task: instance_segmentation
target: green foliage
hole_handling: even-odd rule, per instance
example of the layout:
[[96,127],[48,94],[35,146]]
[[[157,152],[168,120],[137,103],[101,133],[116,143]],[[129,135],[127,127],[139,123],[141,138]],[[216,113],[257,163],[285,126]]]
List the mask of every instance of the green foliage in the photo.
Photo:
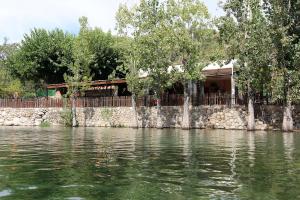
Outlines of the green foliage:
[[62,124],[66,127],[72,127],[72,112],[70,108],[68,107],[64,107],[60,114],[61,120],[62,120]]
[[98,80],[105,80],[114,72],[116,72],[112,78],[123,78],[124,74],[120,73],[117,69],[117,66],[121,64],[120,62],[121,58],[121,53],[117,42],[118,38],[112,36],[110,32],[106,33],[102,31],[102,30],[98,28],[89,29],[87,33],[88,47],[90,51],[93,55],[93,58],[89,65],[90,70],[93,75],[93,79]]
[[22,98],[32,98],[36,97],[36,83],[35,85],[34,81],[26,81],[22,83],[24,89],[22,95],[21,93]]
[[40,125],[40,127],[45,128],[52,126],[51,125],[51,123],[47,121],[42,121]]
[[139,73],[141,68],[139,61],[138,49],[134,39],[123,37],[125,38],[120,38],[118,43],[118,47],[122,53],[121,58],[121,65],[119,65],[117,70],[121,72],[126,75],[126,81],[128,89],[131,92],[137,97],[142,95],[145,94],[145,90],[147,81],[146,79],[142,79],[139,77]]
[[82,92],[89,87],[89,82],[93,79],[99,80],[104,80],[110,78],[121,78],[125,75],[120,72],[117,68],[121,61],[121,47],[117,44],[118,38],[112,36],[110,32],[106,33],[98,28],[90,28],[88,25],[88,19],[85,17],[81,17],[79,20],[81,26],[79,35],[74,39],[73,45],[73,53],[72,51],[73,62],[69,65],[69,69],[65,76],[66,83],[67,81],[71,87],[70,90],[78,90]]
[[134,36],[134,41],[130,44],[131,50],[127,55],[125,63],[126,67],[130,72],[129,79],[131,91],[139,88],[135,87],[138,83],[137,79],[134,79],[140,71],[148,72],[147,83],[156,94],[158,96],[167,88],[171,86],[174,81],[168,72],[168,68],[173,62],[173,47],[172,45],[173,35],[170,29],[165,22],[165,17],[166,11],[164,2],[160,2],[155,0],[142,0],[140,4],[130,9],[125,5],[121,5],[117,14],[118,28],[119,33],[126,36]]
[[167,3],[166,18],[166,22],[171,28],[174,40],[172,42],[175,50],[174,54],[176,62],[175,64],[180,64],[182,68],[183,72],[177,73],[177,79],[182,81],[191,80],[199,80],[204,78],[202,74],[202,69],[206,66],[211,62],[211,58],[215,54],[211,50],[213,43],[215,47],[215,40],[214,36],[216,35],[215,31],[212,29],[212,25],[210,22],[210,17],[207,9],[203,2],[196,0],[197,1],[187,0],[168,0]]
[[71,34],[65,33],[60,29],[56,29],[52,31],[48,31],[44,29],[33,29],[29,34],[25,34],[24,38],[21,43],[18,51],[12,55],[9,59],[9,68],[14,75],[19,78],[24,82],[29,80],[30,81],[34,81],[36,87],[43,86],[48,83],[59,83],[63,82],[63,74],[67,71],[69,66],[73,59],[72,56],[72,43],[74,38]]
[[[39,88],[45,88],[47,84],[61,83],[68,79],[67,82],[78,82],[79,80],[90,81],[92,74],[94,79],[107,79],[112,72],[115,72],[113,78],[120,77],[124,77],[124,74],[115,69],[120,65],[120,57],[121,53],[117,43],[118,38],[112,36],[110,32],[106,33],[98,28],[89,28],[87,17],[83,17],[79,20],[81,27],[80,32],[78,36],[74,36],[59,29],[48,31],[44,29],[33,29],[30,33],[25,35],[20,45],[10,45],[16,48],[12,53],[6,54],[11,51],[7,48],[5,54],[0,52],[1,57],[7,58],[6,64],[9,74],[13,74],[13,79],[20,79],[23,85],[29,85],[29,88],[24,88],[24,90],[28,90],[32,93]],[[73,80],[69,79],[73,76]],[[0,51],[2,52],[2,45]]]
[[90,71],[89,66],[93,58],[93,54],[92,53],[88,47],[89,40],[88,39],[88,25],[87,18],[83,17],[79,19],[81,27],[80,30],[79,36],[73,40],[73,56],[71,56],[75,59],[73,61],[69,66],[69,70],[65,75],[64,73],[64,78],[66,82],[68,85],[68,93],[70,96],[74,96],[78,94],[80,92],[82,92],[88,88],[91,81]]
[[7,44],[7,43],[6,39],[3,44],[4,45],[0,45],[0,96],[3,97],[10,97],[18,95],[21,95],[23,92],[23,88],[21,83],[19,79],[17,79],[13,78],[13,77],[8,69],[8,58],[16,52],[18,48],[18,44]]
[[273,51],[272,64],[273,68],[272,81],[272,90],[273,96],[275,100],[282,100],[285,102],[295,102],[300,100],[300,90],[299,79],[300,81],[299,58],[300,51],[299,44],[299,18],[300,2],[296,0],[290,0],[286,1],[282,0],[267,0],[263,3],[266,8],[266,15],[268,20],[270,24],[270,33],[274,47]]
[[101,116],[103,120],[104,118],[104,120],[109,122],[113,114],[113,110],[108,108],[105,108],[101,109]]
[[252,95],[258,92],[264,93],[269,92],[271,76],[271,65],[270,65],[272,57],[272,43],[267,20],[265,17],[265,11],[259,0],[236,1],[238,0],[227,0],[224,7],[228,15],[219,19],[217,25],[219,29],[221,38],[225,48],[226,55],[228,60],[233,59],[237,59],[237,69],[238,77],[237,81],[240,91]]
[[4,39],[4,41],[2,45],[0,45],[0,65],[1,67],[5,67],[7,65],[5,65],[9,57],[16,52],[19,46],[17,43],[10,44],[6,43],[8,42],[7,39]]
[[22,95],[24,91],[21,83],[20,80],[16,79],[13,78],[10,74],[6,68],[0,68],[0,96],[3,97],[11,97],[15,96]]
[[[155,91],[158,96],[167,88],[177,81],[196,80],[204,78],[201,72],[204,67],[214,58],[218,57],[220,47],[216,41],[217,33],[212,27],[209,14],[207,8],[201,1],[183,0],[167,0],[163,1],[151,0],[142,0],[139,5],[129,8],[125,5],[121,5],[117,14],[117,27],[119,34],[129,37],[133,37],[127,45],[129,50],[125,51],[125,59],[123,62],[124,67],[128,72],[126,78],[129,84],[130,90],[137,94],[141,92],[144,88],[149,86]],[[140,70],[148,73],[147,81],[142,82],[138,77]],[[181,69],[174,66],[180,65]],[[169,67],[173,65],[171,72]]]

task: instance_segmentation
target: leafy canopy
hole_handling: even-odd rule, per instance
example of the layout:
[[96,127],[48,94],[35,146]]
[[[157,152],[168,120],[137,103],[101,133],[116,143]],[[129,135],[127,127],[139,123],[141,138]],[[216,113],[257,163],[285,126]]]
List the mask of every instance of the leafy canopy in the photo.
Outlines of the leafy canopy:
[[9,60],[10,69],[12,73],[23,81],[30,80],[34,81],[37,85],[41,85],[45,83],[59,83],[63,82],[63,75],[68,69],[68,67],[73,60],[72,55],[72,45],[74,37],[67,33],[64,33],[61,29],[56,29],[52,31],[47,31],[43,29],[33,29],[30,33],[25,35],[20,45],[20,48]]

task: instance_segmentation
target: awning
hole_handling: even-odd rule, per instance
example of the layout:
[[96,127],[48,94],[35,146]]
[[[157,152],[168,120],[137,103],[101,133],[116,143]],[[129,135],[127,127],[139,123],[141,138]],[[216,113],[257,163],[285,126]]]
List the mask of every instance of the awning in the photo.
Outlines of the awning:
[[[105,86],[103,87],[117,85],[119,84],[123,84],[127,82],[126,81],[125,79],[119,79],[117,80],[100,80],[92,81],[91,84],[92,87],[101,86]],[[68,88],[67,87],[69,86],[65,83],[60,83],[62,84],[50,84],[46,87],[49,89]]]

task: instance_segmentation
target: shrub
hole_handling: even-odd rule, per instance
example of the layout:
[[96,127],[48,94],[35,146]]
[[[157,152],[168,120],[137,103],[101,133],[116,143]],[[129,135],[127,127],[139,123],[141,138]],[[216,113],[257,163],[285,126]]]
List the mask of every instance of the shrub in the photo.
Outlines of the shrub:
[[47,121],[42,121],[40,125],[40,127],[46,128],[44,127],[50,127],[51,125],[51,123]]
[[70,108],[67,107],[66,106],[60,114],[62,120],[62,124],[66,127],[72,127],[72,113]]
[[104,120],[108,122],[108,120],[109,122],[113,114],[113,110],[107,108],[103,108],[101,111],[101,116]]

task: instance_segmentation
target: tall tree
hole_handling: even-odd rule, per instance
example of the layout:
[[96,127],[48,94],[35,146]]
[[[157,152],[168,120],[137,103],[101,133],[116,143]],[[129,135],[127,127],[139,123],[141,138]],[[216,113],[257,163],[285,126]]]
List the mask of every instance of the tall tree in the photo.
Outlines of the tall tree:
[[238,77],[237,81],[240,91],[247,95],[248,99],[248,121],[247,130],[255,130],[254,107],[254,99],[256,94],[264,92],[262,88],[266,89],[271,78],[271,68],[270,64],[271,60],[271,49],[272,43],[268,28],[267,21],[265,17],[264,7],[262,5],[260,0],[227,0],[224,6],[224,10],[227,12],[227,16],[220,19],[220,23],[218,25],[220,33],[226,48],[225,52],[227,52],[227,59],[237,59],[237,65]]
[[58,29],[52,31],[48,31],[44,29],[33,29],[30,34],[26,34],[21,42],[19,50],[9,58],[9,68],[14,75],[18,77],[24,82],[28,80],[36,82],[37,87],[41,86],[45,84],[54,83],[60,83],[64,81],[63,75],[68,69],[69,64],[73,61],[72,52],[73,36]]
[[161,109],[161,95],[165,90],[167,88],[171,86],[173,80],[171,76],[168,72],[168,67],[173,63],[172,58],[173,58],[172,33],[165,20],[166,9],[165,3],[157,0],[141,0],[140,4],[137,5],[132,8],[129,8],[125,5],[121,5],[117,14],[118,26],[123,33],[129,34],[135,38],[136,45],[138,49],[138,55],[139,64],[138,71],[142,70],[148,73],[147,79],[149,82],[157,98],[157,128],[163,128],[163,123]]
[[137,128],[139,127],[138,118],[137,105],[137,101],[138,97],[144,95],[147,81],[146,79],[141,79],[139,76],[140,71],[138,70],[140,69],[139,52],[138,54],[139,49],[136,42],[135,43],[135,39],[127,38],[120,38],[120,41],[118,45],[122,50],[121,49],[122,54],[121,59],[122,65],[119,66],[118,70],[126,74],[126,81],[128,89],[132,94],[131,96],[132,100],[132,107],[134,114],[134,123],[133,128]]
[[172,41],[175,47],[176,63],[180,65],[180,68],[173,67],[175,73],[177,68],[177,80],[184,84],[184,99],[182,127],[184,129],[189,129],[191,125],[190,120],[191,94],[191,85],[193,81],[204,79],[202,73],[202,69],[210,62],[210,58],[212,57],[210,49],[212,44],[214,44],[214,39],[215,32],[212,28],[210,21],[210,17],[207,8],[202,1],[196,0],[168,0],[166,9],[167,9],[165,16],[167,23],[173,32],[175,40]]
[[98,28],[93,28],[87,27],[85,35],[87,43],[87,47],[93,55],[93,57],[89,65],[90,70],[94,80],[104,80],[108,79],[110,75],[114,72],[114,78],[123,78],[124,74],[119,72],[116,68],[121,64],[121,54],[120,50],[117,45],[118,38],[114,36],[109,32],[104,32]]
[[300,53],[299,42],[300,31],[299,28],[300,2],[297,0],[264,0],[264,6],[266,7],[267,11],[266,15],[270,23],[271,37],[274,45],[273,72],[273,77],[272,92],[274,100],[282,100],[284,105],[282,127],[283,131],[293,131],[292,103],[299,101],[300,91],[300,86],[299,79],[300,81],[299,58]]
[[89,87],[92,78],[90,74],[90,70],[89,66],[93,59],[94,55],[90,52],[88,44],[89,40],[88,39],[88,22],[86,17],[82,17],[79,19],[80,25],[80,32],[78,36],[74,41],[73,48],[73,56],[74,60],[69,66],[69,70],[64,76],[65,80],[68,85],[68,93],[71,99],[72,126],[74,127],[78,126],[76,115],[76,103],[77,97]]
[[20,80],[15,77],[13,77],[8,68],[9,68],[8,61],[11,56],[18,51],[18,44],[14,43],[15,44],[8,44],[7,39],[4,39],[4,42],[0,47],[0,95],[2,97],[10,97],[15,96],[15,97],[19,95],[23,92],[23,88],[21,84]]

